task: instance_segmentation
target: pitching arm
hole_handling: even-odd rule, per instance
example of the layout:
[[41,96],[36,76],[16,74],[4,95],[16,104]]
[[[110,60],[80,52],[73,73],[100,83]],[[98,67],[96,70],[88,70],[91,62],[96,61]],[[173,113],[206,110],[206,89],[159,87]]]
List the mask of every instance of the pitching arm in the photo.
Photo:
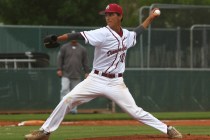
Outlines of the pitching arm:
[[153,12],[159,8],[154,8],[150,13],[150,15],[142,22],[144,23],[142,23],[137,27],[133,30],[136,32],[136,33],[138,37],[141,33],[142,35],[142,33],[152,22],[155,18],[159,16],[160,15],[155,12]]

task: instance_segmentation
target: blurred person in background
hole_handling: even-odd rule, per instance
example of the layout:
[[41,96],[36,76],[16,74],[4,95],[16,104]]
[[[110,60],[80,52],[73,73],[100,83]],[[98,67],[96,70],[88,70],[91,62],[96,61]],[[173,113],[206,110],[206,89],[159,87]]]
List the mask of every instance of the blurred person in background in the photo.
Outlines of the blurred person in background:
[[[61,76],[61,83],[60,100],[68,93],[79,83],[81,82],[83,72],[84,70],[85,76],[84,74],[85,79],[87,77],[89,72],[88,59],[87,50],[81,44],[76,41],[78,40],[72,40],[62,46],[61,46],[60,50],[58,54],[57,61],[58,65],[57,74],[60,78]],[[73,108],[70,113],[75,114],[77,114],[77,106]],[[76,31],[72,31],[73,34]]]

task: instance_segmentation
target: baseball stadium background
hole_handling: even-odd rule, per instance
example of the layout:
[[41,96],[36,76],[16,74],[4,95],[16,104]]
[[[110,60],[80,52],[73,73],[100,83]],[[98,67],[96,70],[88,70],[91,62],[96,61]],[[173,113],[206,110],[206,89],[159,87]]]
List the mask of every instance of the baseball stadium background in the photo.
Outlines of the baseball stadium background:
[[[149,111],[209,111],[210,105],[210,85],[210,59],[209,50],[210,44],[209,40],[210,30],[210,25],[206,24],[196,24],[186,28],[177,27],[165,28],[154,28],[151,25],[138,40],[139,40],[135,47],[129,50],[127,56],[126,70],[124,78],[127,85],[138,105]],[[5,112],[14,112],[31,110],[40,111],[47,111],[53,109],[59,101],[60,80],[56,75],[56,59],[59,49],[47,49],[43,47],[43,37],[49,34],[63,34],[67,32],[89,30],[94,29],[99,27],[56,26],[41,26],[11,25],[1,25],[0,28],[0,68],[0,111]],[[104,98],[99,98],[79,107],[82,110],[86,109],[101,110],[120,111],[112,102]],[[169,12],[170,9],[196,9],[209,10],[210,6],[185,6],[181,7],[176,5],[155,4],[150,6],[143,7],[139,10],[140,23],[145,13],[150,9],[154,7],[159,7]],[[80,42],[88,49],[89,60],[91,65],[93,58],[93,47]],[[132,30],[131,27],[126,29]],[[163,12],[161,16],[165,16]]]
[[[126,71],[124,75],[125,82],[138,105],[162,121],[169,125],[173,125],[182,133],[185,140],[205,140],[210,139],[209,127],[210,123],[209,103],[210,97],[209,93],[210,73],[209,37],[210,29],[210,0],[204,0],[200,1],[196,0],[148,0],[146,1],[136,0],[61,0],[63,1],[52,0],[0,0],[0,113],[0,140],[18,140],[23,139],[24,135],[33,130],[37,130],[49,116],[50,112],[55,108],[59,101],[60,87],[60,80],[56,74],[56,59],[59,48],[53,49],[46,49],[43,45],[43,37],[49,34],[62,34],[73,30],[80,31],[94,29],[105,25],[103,18],[99,17],[97,12],[102,9],[109,3],[114,2],[119,3],[123,6],[124,12],[123,26],[131,30],[144,20],[153,7],[159,7],[161,10],[161,16],[151,24],[151,25],[138,40],[136,46],[128,51],[126,65]],[[53,140],[71,139],[84,140],[167,140],[167,136],[152,128],[142,124],[134,120],[128,115],[124,113],[112,102],[105,98],[98,98],[90,102],[79,107],[79,112],[77,115],[67,114],[58,130],[49,137]],[[85,45],[84,42],[79,42],[87,47],[89,56],[90,66],[92,65],[93,53],[93,47]]]

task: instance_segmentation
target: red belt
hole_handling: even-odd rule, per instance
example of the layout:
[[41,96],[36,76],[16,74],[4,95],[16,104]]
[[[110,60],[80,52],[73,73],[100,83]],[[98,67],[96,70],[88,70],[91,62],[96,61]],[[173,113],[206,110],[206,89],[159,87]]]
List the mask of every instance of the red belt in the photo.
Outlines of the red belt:
[[[105,73],[101,73],[101,77],[102,76],[109,78],[113,78],[122,77],[124,75],[121,73],[115,74]],[[98,75],[100,75],[99,71],[98,70],[94,70],[94,73]]]

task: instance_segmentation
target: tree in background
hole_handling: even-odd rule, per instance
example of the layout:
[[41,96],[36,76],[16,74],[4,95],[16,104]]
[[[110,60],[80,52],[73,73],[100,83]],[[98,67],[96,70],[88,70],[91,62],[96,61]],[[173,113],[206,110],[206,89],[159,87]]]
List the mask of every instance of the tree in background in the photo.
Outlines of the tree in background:
[[[136,27],[139,22],[139,8],[143,6],[149,6],[154,3],[166,4],[176,4],[195,5],[199,5],[210,6],[210,0],[204,0],[200,1],[196,0],[172,0],[168,1],[164,0],[64,0],[60,1],[56,0],[0,0],[0,10],[1,8],[0,17],[0,22],[3,22],[4,24],[19,25],[52,25],[75,26],[102,26],[105,24],[104,17],[99,15],[98,12],[104,9],[107,4],[112,3],[118,3],[123,6],[124,12],[124,17],[123,26],[128,27]],[[201,9],[197,10],[193,9],[161,9],[162,13],[158,20],[153,23],[153,27],[178,27],[176,26],[185,27],[189,27],[193,24],[210,24],[209,18],[207,18],[210,14],[210,8],[208,9]],[[142,12],[145,16],[140,18],[147,17],[148,12],[150,11],[146,10]]]
[[[124,26],[132,26],[130,27],[136,26],[139,21],[139,11],[140,7],[145,6],[149,6],[155,3],[164,4],[169,4],[190,5],[198,5],[209,6],[209,8],[207,9],[161,9],[161,15],[158,20],[157,20],[153,23],[153,27],[161,27],[165,28],[170,27],[177,27],[177,26],[181,27],[185,27],[189,28],[191,25],[196,24],[210,24],[210,22],[209,18],[207,18],[210,14],[210,1],[208,0],[204,0],[200,1],[196,0],[172,0],[168,1],[164,0],[131,0],[133,1],[125,0],[119,0],[120,4],[122,5],[125,10],[124,19],[125,19],[123,23]],[[144,17],[140,17],[142,18],[146,17],[149,12],[148,10],[144,10],[143,13]]]
[[104,17],[99,15],[98,12],[102,10],[104,10],[105,5],[106,5],[111,2],[115,2],[118,3],[118,0],[105,0],[101,1],[97,0],[61,0],[63,1],[55,0],[0,0],[0,7],[1,11],[0,14],[0,18],[4,24],[19,25],[55,25],[78,26],[98,26],[104,23]]

